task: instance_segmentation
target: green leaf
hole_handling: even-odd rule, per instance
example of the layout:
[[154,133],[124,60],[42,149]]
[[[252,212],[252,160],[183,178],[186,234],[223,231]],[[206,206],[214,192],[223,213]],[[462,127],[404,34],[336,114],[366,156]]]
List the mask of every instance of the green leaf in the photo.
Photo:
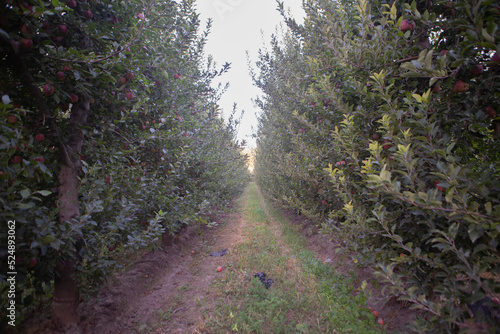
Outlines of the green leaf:
[[31,193],[29,189],[23,189],[20,193],[23,199],[25,199],[29,197]]
[[396,20],[397,16],[397,8],[395,4],[395,2],[394,2],[391,8],[390,13],[390,17],[392,20]]
[[487,202],[485,205],[485,207],[487,214],[491,215],[492,213],[492,204],[491,202]]
[[425,57],[425,67],[428,69],[432,69],[432,65],[433,49],[429,50]]
[[47,196],[51,195],[52,193],[51,191],[45,190],[40,190],[42,191],[37,191],[37,193],[41,194],[41,195],[46,197]]

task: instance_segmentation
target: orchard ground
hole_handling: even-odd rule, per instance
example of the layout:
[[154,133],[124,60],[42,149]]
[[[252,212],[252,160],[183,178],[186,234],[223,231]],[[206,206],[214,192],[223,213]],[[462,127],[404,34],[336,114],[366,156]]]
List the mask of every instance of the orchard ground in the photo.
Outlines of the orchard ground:
[[[367,270],[357,266],[354,254],[341,254],[335,251],[340,246],[338,242],[318,233],[314,223],[300,216],[272,208],[252,182],[242,197],[237,200],[231,213],[219,217],[218,227],[188,228],[170,245],[139,255],[138,259],[108,281],[97,295],[79,306],[81,321],[79,330],[72,329],[72,333],[225,333],[233,332],[282,333],[314,333],[335,332],[380,333],[401,330],[415,312],[407,310],[402,304],[382,299],[379,294],[380,288]],[[252,274],[263,271],[275,282],[267,289],[256,279],[252,279]],[[47,321],[40,321],[30,329],[31,333],[51,333]],[[213,257],[208,254],[227,248],[227,256]],[[223,268],[221,273],[216,270],[219,266]]]

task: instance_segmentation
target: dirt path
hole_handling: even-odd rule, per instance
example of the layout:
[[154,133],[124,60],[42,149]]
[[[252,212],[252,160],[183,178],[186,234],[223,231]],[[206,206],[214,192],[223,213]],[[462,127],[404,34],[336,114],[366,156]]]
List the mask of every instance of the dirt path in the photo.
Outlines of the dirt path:
[[[216,277],[221,275],[215,270],[219,266],[225,266],[227,257],[213,257],[208,254],[224,249],[231,253],[232,248],[241,238],[241,229],[242,223],[240,210],[235,210],[239,212],[223,217],[223,225],[215,228],[204,228],[201,236],[192,229],[184,233],[180,241],[173,245],[146,255],[134,265],[132,270],[117,276],[114,281],[105,285],[98,296],[82,306],[80,312],[84,320],[81,326],[83,333],[111,333],[115,334],[142,333],[198,333],[204,331],[204,315],[215,297],[211,288]],[[244,198],[237,204],[239,208],[245,205]]]
[[[298,230],[311,227],[306,224],[290,224],[291,217],[286,217],[270,207],[253,183],[239,200],[233,213],[221,218],[219,227],[199,230],[188,229],[175,244],[145,255],[132,265],[131,269],[115,276],[113,280],[103,286],[98,296],[82,304],[79,311],[82,318],[79,332],[97,334],[166,333],[306,333],[346,332],[380,333],[380,328],[360,297],[351,294],[359,282],[333,268],[329,261],[337,261],[334,250],[337,246],[327,238],[317,234],[311,238],[305,238]],[[267,289],[256,279],[252,279],[253,273],[264,271],[274,282],[271,288]],[[215,257],[208,255],[227,248],[227,256]],[[223,268],[222,272],[217,272],[218,265]]]

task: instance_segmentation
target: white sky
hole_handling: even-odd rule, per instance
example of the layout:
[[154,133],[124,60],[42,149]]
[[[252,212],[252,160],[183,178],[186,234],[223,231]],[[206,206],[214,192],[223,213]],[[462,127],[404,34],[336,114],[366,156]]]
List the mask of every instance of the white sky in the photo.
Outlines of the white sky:
[[[226,62],[232,63],[230,71],[221,77],[221,82],[229,82],[230,86],[219,102],[226,119],[231,111],[233,104],[237,103],[239,111],[246,110],[239,129],[238,140],[246,140],[250,147],[255,147],[255,141],[250,137],[257,126],[257,115],[259,111],[253,104],[252,100],[260,94],[260,90],[253,85],[249,72],[246,53],[248,50],[251,63],[254,64],[257,59],[258,49],[263,47],[264,43],[268,45],[271,35],[276,32],[276,27],[282,22],[282,18],[277,9],[277,4],[275,0],[197,0],[197,11],[200,15],[201,21],[201,28],[205,28],[208,18],[212,18],[213,23],[206,47],[206,55],[211,54],[219,69]],[[291,11],[293,17],[301,23],[303,17],[302,0],[283,0],[285,7]]]

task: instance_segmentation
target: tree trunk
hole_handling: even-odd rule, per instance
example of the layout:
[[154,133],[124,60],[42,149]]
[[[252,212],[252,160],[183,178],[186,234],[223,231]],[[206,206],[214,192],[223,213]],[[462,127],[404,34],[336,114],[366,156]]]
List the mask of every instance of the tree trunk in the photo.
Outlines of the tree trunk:
[[[78,189],[80,182],[78,178],[81,166],[80,155],[83,143],[84,134],[81,128],[86,122],[90,107],[88,100],[84,99],[73,105],[67,131],[67,141],[60,145],[60,149],[62,156],[62,162],[59,177],[58,197],[59,215],[58,220],[60,224],[67,223],[80,216],[79,207],[79,200]],[[56,268],[56,275],[54,287],[53,306],[52,318],[53,322],[64,327],[78,322],[77,314],[76,310],[79,302],[79,294],[76,282],[73,276],[75,267],[78,260],[76,245],[73,245],[72,256],[68,256],[59,258]]]

